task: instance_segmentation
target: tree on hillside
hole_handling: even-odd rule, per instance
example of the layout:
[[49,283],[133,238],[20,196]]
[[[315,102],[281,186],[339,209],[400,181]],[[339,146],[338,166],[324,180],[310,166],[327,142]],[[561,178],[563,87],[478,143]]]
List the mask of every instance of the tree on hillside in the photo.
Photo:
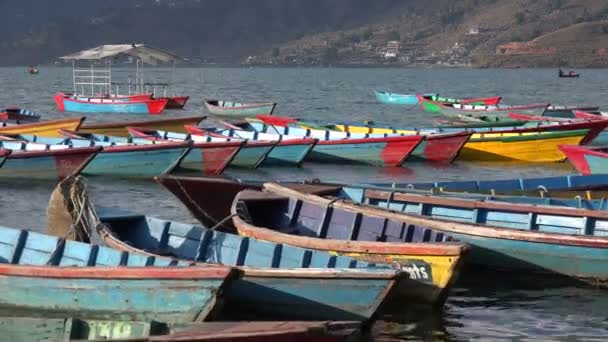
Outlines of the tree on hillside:
[[335,47],[327,47],[323,52],[322,59],[324,63],[331,63],[337,61],[339,56],[339,52],[337,48]]

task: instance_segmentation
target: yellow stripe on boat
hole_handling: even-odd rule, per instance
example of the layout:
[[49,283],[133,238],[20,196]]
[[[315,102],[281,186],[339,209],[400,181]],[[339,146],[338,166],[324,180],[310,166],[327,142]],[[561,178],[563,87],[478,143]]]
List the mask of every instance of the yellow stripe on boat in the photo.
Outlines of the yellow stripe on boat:
[[77,131],[84,120],[84,117],[80,118],[74,118],[37,122],[37,123],[13,125],[13,126],[0,127],[0,134],[26,134],[47,137],[62,137],[58,130],[62,129],[72,131]]
[[380,254],[354,253],[339,253],[335,251],[329,251],[330,254],[347,256],[369,262],[392,264],[390,265],[402,264],[414,261],[421,261],[429,265],[432,270],[425,270],[403,269],[410,274],[410,278],[415,279],[423,277],[425,272],[432,272],[432,287],[425,284],[419,281],[407,282],[407,288],[402,289],[402,291],[408,291],[408,294],[413,296],[414,292],[424,303],[431,303],[440,304],[447,294],[446,288],[448,290],[458,277],[458,272],[462,266],[463,255],[430,256],[426,255],[402,255]]

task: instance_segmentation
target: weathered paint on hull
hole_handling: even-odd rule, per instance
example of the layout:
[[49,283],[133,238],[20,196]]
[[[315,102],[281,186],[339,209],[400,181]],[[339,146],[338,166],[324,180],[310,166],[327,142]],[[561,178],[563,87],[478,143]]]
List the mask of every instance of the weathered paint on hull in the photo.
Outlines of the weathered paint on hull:
[[296,166],[300,165],[309,154],[315,146],[312,142],[311,144],[285,145],[278,144],[270,153],[267,158],[263,161],[262,166]]
[[[28,158],[20,158],[14,155],[8,157],[0,168],[0,177],[5,178],[39,179],[52,180],[56,180],[61,179],[70,175],[76,175],[89,160],[94,157],[95,152],[90,151],[85,153],[69,155],[49,156],[43,156]],[[18,154],[18,152],[13,153]]]
[[180,156],[186,152],[188,148],[175,148],[173,149],[151,150],[116,152],[102,152],[97,155],[82,172],[84,174],[94,176],[106,175],[128,177],[151,177],[171,171],[170,169],[179,161]]
[[222,285],[224,279],[192,280],[155,280],[149,279],[133,280],[115,279],[49,278],[32,276],[30,277],[0,277],[0,288],[4,289],[0,302],[0,314],[15,316],[64,318],[76,315],[84,319],[127,320],[134,321],[159,321],[168,323],[187,322],[195,321],[201,313],[201,308],[212,307],[215,303],[216,292]]
[[74,119],[65,119],[19,125],[9,126],[0,128],[0,134],[28,134],[46,137],[63,137],[59,132],[60,129],[71,131],[77,131],[85,118],[76,118]]
[[419,141],[415,142],[405,141],[407,142],[396,142],[390,143],[382,142],[364,143],[342,144],[324,144],[320,141],[313,149],[307,159],[312,161],[328,163],[350,163],[365,164],[384,167],[393,166],[401,166],[410,153],[419,143]]
[[593,278],[608,280],[608,270],[605,266],[608,261],[608,250],[603,248],[595,248],[576,246],[571,246],[515,240],[493,238],[450,233],[453,236],[464,242],[468,243],[472,246],[471,253],[466,257],[473,263],[494,268],[542,273],[551,273],[583,278]]
[[424,161],[440,163],[449,163],[456,159],[464,146],[469,139],[469,135],[462,135],[450,137],[436,137],[429,135],[419,144],[411,155],[406,160],[406,162],[419,161]]
[[552,162],[563,161],[566,157],[558,148],[559,145],[578,145],[584,138],[588,130],[579,130],[560,133],[553,133],[519,137],[515,136],[502,139],[475,139],[475,136],[469,140],[460,153],[459,160],[474,161],[510,161],[533,162]]
[[596,146],[604,146],[608,145],[608,131],[604,130],[592,141],[587,145]]
[[202,171],[204,175],[216,175],[221,174],[241,148],[240,145],[233,146],[213,147],[199,147],[195,144],[183,159],[179,166],[182,169]]
[[230,163],[229,167],[247,168],[254,169],[258,167],[266,158],[274,145],[270,144],[262,146],[249,145],[245,144],[239,151]]
[[367,320],[371,318],[382,301],[389,287],[385,279],[337,279],[303,278],[297,279],[291,278],[247,276],[247,271],[242,279],[233,282],[227,287],[226,292],[227,301],[225,307],[228,310],[232,309],[237,311],[256,312],[272,318],[281,319],[287,316],[291,319],[342,320]]
[[126,128],[128,126],[146,129],[150,129],[167,131],[181,133],[186,133],[183,125],[197,125],[204,119],[204,115],[199,117],[185,118],[182,120],[155,120],[148,123],[139,121],[135,122],[125,122],[122,126],[118,125],[113,127],[95,127],[98,125],[83,125],[78,131],[78,133],[88,133],[118,137],[130,137],[130,135]]

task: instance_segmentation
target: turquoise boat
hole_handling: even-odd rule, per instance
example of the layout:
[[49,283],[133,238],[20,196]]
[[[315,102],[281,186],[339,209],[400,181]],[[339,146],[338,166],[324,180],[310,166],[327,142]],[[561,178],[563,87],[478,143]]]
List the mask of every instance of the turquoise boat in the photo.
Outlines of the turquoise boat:
[[99,231],[102,238],[109,246],[132,252],[162,254],[171,255],[180,259],[235,266],[244,272],[244,277],[234,282],[225,289],[227,314],[231,317],[260,317],[287,320],[368,320],[373,317],[393,288],[398,287],[401,281],[405,281],[403,274],[384,265],[373,265],[347,257],[334,255],[324,252],[277,244],[208,229],[200,226],[170,221],[108,209],[99,210],[99,216],[103,226]]
[[[285,127],[266,124],[258,120],[249,120],[244,124],[247,130],[262,133],[279,134],[283,139],[300,138],[313,138],[318,140],[306,160],[327,163],[341,163],[364,164],[383,167],[400,167],[425,139],[424,135],[389,136],[382,134],[371,135],[367,134],[357,134],[349,137],[348,133],[325,130],[308,129],[296,127]],[[265,118],[275,118],[270,115]]]
[[0,315],[32,317],[61,318],[78,316],[84,319],[146,321],[156,321],[172,323],[200,321],[209,318],[214,310],[219,309],[221,291],[239,271],[224,266],[186,267],[187,263],[161,257],[137,255],[105,247],[63,239],[31,231],[0,227],[0,288],[3,294],[0,299]]
[[603,174],[608,173],[608,147],[604,146],[596,146],[592,147],[572,145],[563,145],[558,148],[567,156],[568,160],[582,175]]
[[[417,95],[408,95],[393,93],[382,91],[374,91],[375,96],[377,101],[384,104],[407,105],[418,105],[418,99]],[[426,95],[431,95],[430,93]]]
[[59,146],[18,141],[0,141],[0,177],[5,178],[39,179],[46,180],[55,180],[62,179],[70,175],[76,175],[86,168],[101,150],[101,147],[81,147]]
[[193,143],[193,151],[184,157],[184,162],[188,165],[197,164],[201,165],[205,159],[205,155],[197,149],[206,147],[211,142],[228,144],[232,142],[231,146],[237,146],[241,147],[234,153],[225,150],[221,156],[230,158],[228,165],[232,167],[254,169],[258,168],[268,156],[279,141],[244,141],[240,139],[235,140],[227,137],[219,137],[203,136],[172,132],[157,130],[145,130],[137,128],[128,128],[129,133],[134,137],[143,138],[158,141],[177,141],[181,142],[190,141]]
[[[605,266],[608,261],[608,212],[574,208],[510,203],[488,202],[471,199],[453,198],[405,193],[393,190],[369,189],[357,187],[344,187],[339,194],[327,194],[346,200],[344,205],[361,208],[360,204],[365,204],[366,211],[370,213],[377,211],[386,215],[389,208],[390,218],[406,223],[408,228],[403,234],[408,234],[412,228],[421,227],[429,229],[429,234],[433,231],[448,235],[472,246],[471,253],[467,256],[470,263],[495,270],[504,270],[523,273],[527,275],[538,274],[577,278],[593,282],[608,280],[608,270]],[[266,190],[283,195],[293,190],[274,184],[265,185]]]
[[278,143],[272,150],[267,157],[262,163],[262,166],[300,166],[319,140],[314,138],[286,136],[277,134],[243,130],[240,127],[225,123],[222,123],[227,129],[219,128],[206,130],[193,126],[185,126],[186,130],[193,135],[199,135],[223,138],[228,137],[234,139],[241,139],[249,141],[278,141]]
[[272,102],[256,103],[242,103],[226,101],[210,100],[205,100],[204,104],[209,113],[220,116],[235,117],[252,117],[258,115],[271,115],[276,107],[276,103]]
[[155,144],[149,141],[142,140],[135,144],[125,142],[127,138],[119,138],[122,140],[115,142],[97,141],[84,139],[68,138],[54,138],[29,135],[21,135],[12,137],[29,141],[61,146],[82,147],[97,147],[102,149],[95,158],[90,161],[82,171],[83,175],[96,176],[137,177],[151,177],[161,174],[169,173],[178,167],[183,157],[190,149],[191,142],[172,142],[164,144]]
[[[203,142],[192,143],[191,149],[183,157],[175,170],[200,171],[205,175],[217,175],[221,174],[234,158],[245,143],[244,141],[230,141],[226,139],[219,139]],[[128,144],[132,143],[144,145],[163,143],[167,141],[159,141],[145,137],[123,137],[64,131],[60,132],[68,138],[85,139],[103,143]],[[127,129],[138,133],[138,129],[127,128]],[[180,139],[176,140],[183,142],[186,140]]]

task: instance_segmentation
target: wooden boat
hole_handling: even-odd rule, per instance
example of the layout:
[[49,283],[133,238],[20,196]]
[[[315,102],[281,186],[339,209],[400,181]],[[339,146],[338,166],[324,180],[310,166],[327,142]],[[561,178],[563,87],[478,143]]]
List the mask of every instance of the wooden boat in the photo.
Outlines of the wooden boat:
[[[245,142],[221,141],[212,141],[204,143],[192,143],[189,150],[185,152],[185,155],[181,155],[170,165],[175,167],[171,170],[181,169],[202,171],[204,175],[218,175],[222,173],[230,163],[242,147]],[[102,144],[119,145],[132,144],[147,145],[165,143],[145,138],[123,137],[117,137],[104,135],[90,134],[85,134],[77,132],[61,131],[66,138],[82,140],[83,139],[98,142]],[[159,163],[152,162],[142,167],[147,168]],[[160,174],[157,168],[151,170],[156,175]],[[170,171],[167,164],[166,172]],[[185,144],[185,141],[180,142]]]
[[[384,167],[400,167],[424,139],[423,135],[399,136],[365,136],[350,138],[346,136],[341,132],[310,130],[289,127],[283,128],[275,126],[271,129],[263,130],[263,124],[259,126],[252,125],[253,129],[263,133],[278,132],[289,137],[314,138],[319,140],[307,159],[311,161],[334,163],[353,163]],[[267,120],[268,117],[258,116]]]
[[577,77],[581,76],[573,71],[569,71],[568,73],[565,73],[560,69],[558,73],[558,77],[561,78],[579,78]]
[[437,103],[447,104],[451,103],[455,103],[475,105],[498,105],[502,98],[500,96],[483,98],[459,99],[440,96],[436,94],[432,94],[426,95],[417,95],[429,101],[421,102],[417,99],[416,103],[420,104],[425,112],[434,113],[440,113],[441,110]]
[[233,342],[259,340],[282,341],[345,341],[357,334],[360,324],[356,322],[306,322],[302,321],[286,322],[210,322],[171,324],[156,322],[143,322],[96,320],[87,320],[72,318],[40,318],[18,317],[0,317],[0,334],[8,341],[16,342],[37,341],[67,342],[74,341],[131,341],[135,342],[174,341],[186,342],[215,341],[229,341]]
[[418,99],[416,95],[408,95],[393,93],[382,91],[377,91],[373,90],[377,101],[384,104],[408,105],[418,105]]
[[167,99],[152,99],[138,100],[103,98],[76,96],[69,95],[64,93],[56,93],[53,98],[57,105],[60,112],[98,113],[121,113],[144,114],[161,114],[167,104]]
[[310,153],[318,141],[318,139],[308,138],[293,137],[269,133],[262,133],[242,130],[237,126],[232,126],[226,123],[221,123],[227,127],[234,127],[234,128],[207,130],[192,126],[184,126],[191,135],[208,136],[219,138],[224,138],[229,137],[233,139],[252,141],[277,141],[278,143],[271,151],[261,165],[264,166],[300,166],[305,159]]
[[421,96],[418,96],[419,101],[423,110],[427,107],[429,103],[438,107],[440,113],[446,116],[461,119],[469,116],[482,115],[500,115],[505,116],[512,112],[541,116],[548,106],[548,104],[535,104],[510,106],[504,105],[480,105],[456,103],[442,103],[429,100]]
[[222,116],[236,116],[243,117],[261,115],[271,115],[276,107],[276,103],[271,102],[261,103],[241,103],[225,101],[211,100],[205,100],[204,102],[206,109],[212,114]]
[[[229,166],[244,168],[256,169],[265,160],[279,141],[245,141],[241,139],[234,141],[234,139],[195,135],[153,130],[148,131],[135,128],[129,128],[130,134],[134,137],[149,139],[155,141],[162,142],[181,141],[179,142],[192,141],[192,149],[190,153],[183,158],[187,165],[204,165],[205,161],[208,157],[200,153],[199,148],[204,152],[209,143],[214,142],[218,142],[232,148],[223,150],[220,156],[221,160],[229,159]],[[214,155],[210,157],[216,160],[218,156]],[[239,146],[238,150],[234,150]]]
[[453,181],[445,181],[426,183],[368,183],[371,185],[382,187],[388,187],[398,189],[410,189],[448,191],[480,193],[503,194],[536,193],[543,196],[551,194],[553,196],[564,194],[569,197],[573,196],[578,192],[603,191],[608,190],[608,174],[590,176],[573,175],[533,178],[522,178],[499,180],[475,180]]
[[[400,264],[402,269],[408,272],[413,282],[409,282],[399,293],[398,303],[406,296],[408,304],[419,306],[441,306],[454,279],[459,268],[461,257],[465,250],[463,246],[441,242],[442,238],[434,237],[433,243],[426,237],[418,235],[403,243],[393,238],[377,239],[362,233],[358,236],[337,235],[329,233],[317,239],[289,236],[275,242],[327,251],[375,262],[396,263]],[[262,184],[242,183],[225,179],[190,177],[160,176],[154,179],[165,187],[181,201],[199,221],[208,226],[220,226],[225,230],[233,231],[235,227],[224,219],[231,216],[230,210],[235,197],[242,190],[260,190]],[[371,225],[375,227],[383,222],[368,217],[361,220],[366,222],[373,221]],[[319,187],[324,191],[332,191],[336,189],[334,185]],[[297,239],[303,239],[310,242],[302,245],[295,244]],[[339,230],[340,224],[328,227],[329,230]],[[289,184],[294,187],[303,188],[300,185]]]
[[380,139],[392,136],[409,137],[413,137],[417,135],[422,135],[424,138],[403,162],[420,161],[428,161],[442,163],[450,163],[457,157],[463,147],[470,138],[471,133],[463,130],[451,133],[440,133],[428,132],[428,134],[420,134],[419,132],[410,132],[406,134],[376,134],[344,132],[336,130],[323,129],[323,126],[315,128],[309,128],[309,124],[298,128],[299,122],[290,118],[284,118],[272,116],[258,116],[259,121],[247,119],[248,123],[243,126],[258,133],[258,134],[276,132],[285,137],[313,137],[319,139],[346,140],[359,139]]
[[81,147],[73,148],[69,146],[57,146],[34,143],[29,143],[18,141],[0,141],[0,177],[7,178],[36,179],[42,179],[59,180],[71,175],[75,175],[81,172],[96,156],[102,147]]
[[10,107],[1,112],[0,113],[0,120],[5,121],[13,121],[19,123],[38,122],[40,119],[40,114],[31,111],[26,109],[15,107]]
[[97,147],[102,149],[82,170],[83,175],[100,176],[143,177],[149,177],[170,172],[177,168],[185,155],[191,148],[191,142],[173,142],[165,144],[156,144],[145,140],[134,143],[123,141],[97,141],[79,138],[50,138],[27,135],[11,136],[15,139],[47,144],[54,148],[83,147]]
[[558,147],[567,157],[568,161],[577,169],[577,171],[583,175],[600,174],[608,174],[608,148],[604,146],[597,146],[593,147],[570,145],[562,145]]
[[166,98],[167,100],[167,104],[165,108],[168,109],[183,109],[189,98],[189,96],[171,96],[169,97],[159,97],[162,99]]
[[170,323],[201,321],[210,318],[214,310],[219,309],[221,291],[238,272],[226,266],[186,267],[187,263],[177,262],[167,258],[137,255],[119,251],[106,247],[92,245],[29,231],[0,227],[0,240],[4,248],[0,249],[0,272],[3,297],[0,301],[0,315],[13,316],[60,318],[77,316],[83,319],[147,321],[153,320]]
[[0,129],[0,135],[11,134],[32,134],[49,137],[60,137],[59,129],[62,129],[74,131],[78,130],[85,118],[81,117],[82,118],[72,118],[55,120],[15,125],[3,125]]
[[184,125],[190,125],[199,126],[197,125],[207,117],[199,114],[198,116],[183,117],[159,119],[160,120],[130,121],[109,122],[89,124],[82,125],[78,131],[78,133],[91,133],[103,135],[122,137],[126,137],[130,136],[126,127],[133,127],[145,129],[163,130],[182,133],[185,133]]
[[331,254],[260,241],[222,232],[217,232],[203,227],[116,211],[100,211],[99,216],[102,226],[99,231],[101,238],[111,247],[133,252],[171,255],[180,259],[235,266],[244,271],[244,278],[226,289],[226,310],[235,309],[226,314],[230,317],[260,315],[264,317],[288,319],[367,320],[373,316],[393,287],[400,281],[394,270],[385,267],[379,268],[345,257],[337,257]]
[[[608,258],[608,241],[605,228],[608,222],[608,212],[572,208],[489,202],[451,198],[415,195],[390,191],[369,189],[358,193],[354,197],[346,196],[346,201],[326,200],[332,204],[327,206],[325,211],[348,210],[358,211],[366,215],[376,215],[402,223],[401,230],[396,232],[396,236],[409,235],[417,229],[431,229],[427,234],[445,234],[472,245],[472,250],[467,259],[472,263],[492,269],[519,272],[529,275],[534,273],[579,278],[598,284],[608,279],[608,271],[604,266]],[[303,193],[275,184],[265,184],[264,189],[289,200],[289,205],[254,204],[259,211],[249,210],[251,223],[273,224],[276,228],[291,226],[306,234],[307,230],[326,227],[324,215],[317,216],[308,214],[299,220],[297,203],[319,200],[318,196]],[[256,237],[264,233],[250,224],[237,226],[241,233]],[[349,225],[350,220],[342,220],[347,235],[354,225]],[[273,215],[283,215],[279,218],[273,219]],[[276,239],[271,235],[267,235],[271,240]]]
[[[597,125],[591,122],[568,122],[539,125],[528,127],[517,128],[510,130],[501,127],[495,131],[481,130],[470,137],[464,146],[457,150],[459,160],[484,161],[504,161],[543,162],[560,161],[566,158],[557,146],[568,141],[574,144],[584,144],[594,140],[604,129],[608,125],[608,121],[596,121]],[[323,133],[332,136],[342,134],[341,137],[364,133],[350,133],[351,127],[332,125],[350,132],[333,132],[295,127],[278,127],[272,124],[292,124],[299,125],[298,121],[290,118],[270,117],[259,117],[263,124],[249,119],[249,123],[254,129],[262,131],[277,131],[290,134],[297,132],[301,134],[317,135]],[[435,133],[432,131],[408,130],[389,130],[395,134],[412,134]],[[374,129],[373,134],[386,134],[387,129]],[[371,128],[355,128],[351,130],[358,130],[369,131]],[[435,151],[446,147],[439,146]],[[271,128],[265,127],[264,124],[271,125]],[[443,152],[447,155],[452,155],[451,153]],[[539,145],[539,140],[544,143]],[[433,155],[432,151],[427,155]]]

